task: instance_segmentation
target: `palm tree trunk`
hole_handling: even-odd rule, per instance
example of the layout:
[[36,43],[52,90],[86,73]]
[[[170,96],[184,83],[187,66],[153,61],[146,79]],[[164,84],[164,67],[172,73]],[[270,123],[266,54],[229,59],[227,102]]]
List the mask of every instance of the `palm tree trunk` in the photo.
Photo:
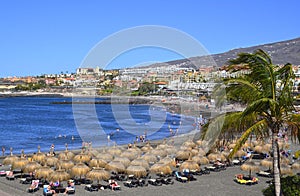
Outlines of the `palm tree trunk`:
[[279,161],[278,144],[276,136],[276,132],[272,132],[272,143],[273,149],[272,147],[273,155],[273,166],[275,189],[275,194],[276,196],[280,196],[281,194],[281,187],[280,178]]

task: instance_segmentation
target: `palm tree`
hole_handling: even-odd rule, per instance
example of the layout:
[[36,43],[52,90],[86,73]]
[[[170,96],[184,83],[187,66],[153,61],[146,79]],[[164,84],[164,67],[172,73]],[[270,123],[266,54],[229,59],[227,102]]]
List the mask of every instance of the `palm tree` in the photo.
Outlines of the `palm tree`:
[[[254,133],[261,136],[271,135],[272,143],[275,190],[276,196],[281,195],[280,178],[279,149],[277,139],[277,134],[286,127],[292,132],[292,135],[297,136],[300,142],[300,133],[299,129],[300,121],[300,114],[296,114],[294,111],[292,91],[294,75],[291,64],[287,64],[283,66],[277,66],[273,64],[269,55],[264,51],[259,49],[251,53],[240,53],[237,58],[229,61],[229,65],[226,70],[233,72],[239,71],[245,73],[237,78],[231,78],[225,81],[227,99],[241,103],[245,105],[245,109],[241,112],[232,112],[228,114],[223,114],[210,121],[211,125],[207,125],[202,132],[202,138],[206,138],[212,130],[219,133],[226,132],[227,125],[235,119],[235,123],[230,123],[233,130],[242,130],[241,136],[232,152],[230,153],[229,157],[232,157],[235,152],[240,149],[243,144],[247,141],[248,137]],[[219,121],[223,120],[225,126],[221,127]],[[225,99],[221,99],[216,102],[219,104]],[[225,96],[219,96],[223,98]]]

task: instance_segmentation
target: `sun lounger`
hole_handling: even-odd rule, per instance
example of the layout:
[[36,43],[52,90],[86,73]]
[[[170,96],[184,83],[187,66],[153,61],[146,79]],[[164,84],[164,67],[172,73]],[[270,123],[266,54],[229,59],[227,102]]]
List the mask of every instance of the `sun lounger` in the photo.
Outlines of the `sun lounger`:
[[241,174],[239,174],[235,176],[235,181],[240,184],[249,185],[253,185],[258,183],[258,178],[254,177],[250,178],[245,177]]
[[31,184],[32,183],[32,179],[28,178],[21,178],[19,182],[22,184]]
[[273,177],[272,173],[270,173],[265,171],[261,171],[255,174],[259,175],[257,176],[267,177],[268,178],[272,178]]
[[74,180],[69,180],[68,182],[68,186],[66,187],[65,192],[67,194],[75,194],[75,185]]
[[235,165],[241,165],[243,163],[239,160],[236,159],[232,161],[232,164]]
[[219,172],[220,170],[220,168],[213,166],[209,166],[205,167],[205,169],[210,171]]
[[6,176],[6,171],[2,170],[1,172],[0,170],[0,176],[2,177]]
[[135,188],[139,186],[137,184],[132,181],[134,180],[128,180],[124,182],[123,181],[124,186],[131,188]]
[[43,195],[46,196],[52,196],[55,191],[50,189],[49,191],[48,186],[50,185],[43,185]]
[[37,192],[35,191],[39,190],[39,180],[32,180],[31,186],[26,190],[30,193]]
[[109,188],[112,190],[121,190],[121,188],[116,181],[112,180],[109,180]]
[[181,175],[181,173],[176,171],[175,174],[176,180],[180,182],[184,183],[188,181],[188,178]]
[[6,171],[6,179],[9,180],[14,180],[15,178],[13,171]]
[[172,178],[160,178],[161,183],[167,185],[174,184],[174,180],[173,182]]
[[160,180],[154,179],[150,179],[149,178],[148,183],[154,186],[162,186],[162,184]]
[[85,190],[92,192],[94,191],[98,191],[99,189],[98,185],[90,184],[86,185],[85,186]]

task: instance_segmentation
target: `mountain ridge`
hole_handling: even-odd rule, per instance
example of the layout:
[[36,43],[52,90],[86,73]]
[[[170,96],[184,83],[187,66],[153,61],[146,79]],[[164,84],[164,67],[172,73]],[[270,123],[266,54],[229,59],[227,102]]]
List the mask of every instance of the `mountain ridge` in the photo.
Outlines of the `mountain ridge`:
[[216,65],[220,67],[226,64],[230,58],[231,59],[236,58],[238,53],[251,53],[257,49],[261,49],[267,52],[271,57],[274,64],[283,64],[290,63],[294,65],[300,65],[300,37],[297,38],[281,41],[270,43],[262,44],[254,46],[233,49],[226,52],[216,54],[201,56],[193,57],[186,59],[182,59],[174,60],[162,63],[155,63],[144,67],[157,67],[169,65],[177,65],[181,67],[199,68],[203,67],[212,66],[216,66]]

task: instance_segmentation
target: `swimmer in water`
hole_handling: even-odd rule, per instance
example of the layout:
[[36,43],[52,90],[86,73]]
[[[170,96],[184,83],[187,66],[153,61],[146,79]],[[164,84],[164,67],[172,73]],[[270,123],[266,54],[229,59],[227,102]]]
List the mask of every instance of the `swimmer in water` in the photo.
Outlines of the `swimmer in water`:
[[73,141],[75,139],[73,135],[72,138]]

